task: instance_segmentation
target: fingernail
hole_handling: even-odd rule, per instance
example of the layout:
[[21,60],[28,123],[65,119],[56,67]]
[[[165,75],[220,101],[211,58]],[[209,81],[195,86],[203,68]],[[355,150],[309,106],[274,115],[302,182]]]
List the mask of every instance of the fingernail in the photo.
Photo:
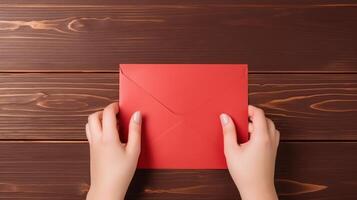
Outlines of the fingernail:
[[229,116],[226,114],[224,113],[220,115],[220,119],[223,126],[227,125],[229,122]]
[[141,124],[142,118],[141,113],[142,112],[138,111],[134,113],[133,119],[135,123],[140,124]]

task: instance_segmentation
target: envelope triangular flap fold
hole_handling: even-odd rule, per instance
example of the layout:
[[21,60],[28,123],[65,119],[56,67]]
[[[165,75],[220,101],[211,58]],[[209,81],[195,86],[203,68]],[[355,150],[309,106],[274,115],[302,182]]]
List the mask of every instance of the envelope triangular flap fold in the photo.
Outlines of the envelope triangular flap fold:
[[[120,108],[119,117],[121,137],[122,142],[127,142],[128,125],[130,121],[132,115],[135,111],[140,110],[144,116],[146,122],[142,128],[145,133],[145,137],[149,137],[148,142],[154,141],[172,127],[180,123],[180,119],[177,117],[163,106],[152,96],[148,94],[140,87],[134,82],[122,74],[120,76],[120,101],[119,99]],[[146,129],[156,131],[151,131],[145,132]],[[159,122],[159,126],[157,123],[154,122]]]
[[[141,64],[120,64],[121,72],[122,73],[144,90],[169,110],[175,114],[180,115],[188,113],[196,108],[200,105],[205,103],[213,97],[216,97],[227,88],[237,83],[237,74],[243,75],[246,74],[246,66],[238,64]],[[232,70],[238,72],[232,74]],[[217,77],[222,77],[218,79]]]

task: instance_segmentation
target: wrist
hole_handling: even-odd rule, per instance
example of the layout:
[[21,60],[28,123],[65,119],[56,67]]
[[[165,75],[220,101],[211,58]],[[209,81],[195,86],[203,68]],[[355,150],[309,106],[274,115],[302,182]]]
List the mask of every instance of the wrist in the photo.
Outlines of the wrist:
[[274,184],[270,185],[253,187],[248,189],[244,188],[242,189],[238,188],[240,193],[241,197],[242,200],[278,200],[278,198]]
[[96,200],[100,199],[113,200],[124,200],[126,192],[118,189],[112,189],[104,187],[93,187],[91,186],[87,194],[87,199],[85,200]]

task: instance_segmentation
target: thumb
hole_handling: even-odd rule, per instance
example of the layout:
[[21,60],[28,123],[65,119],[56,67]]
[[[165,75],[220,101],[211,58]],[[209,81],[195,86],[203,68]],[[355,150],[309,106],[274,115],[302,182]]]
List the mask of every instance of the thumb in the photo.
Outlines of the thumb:
[[224,150],[225,156],[226,156],[232,152],[237,152],[235,151],[240,150],[240,147],[237,141],[237,138],[235,126],[233,121],[230,116],[224,113],[220,115],[220,118],[223,131],[224,145]]
[[141,150],[141,131],[142,117],[140,111],[137,111],[132,115],[129,126],[129,130],[127,146],[126,148],[128,152],[132,154],[139,155]]

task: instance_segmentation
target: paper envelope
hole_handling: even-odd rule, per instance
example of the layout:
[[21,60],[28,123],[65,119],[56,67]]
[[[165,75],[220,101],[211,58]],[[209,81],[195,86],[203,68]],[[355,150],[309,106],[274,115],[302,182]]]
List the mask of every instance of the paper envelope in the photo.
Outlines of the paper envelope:
[[120,87],[119,102],[120,107],[119,122],[120,136],[123,141],[127,142],[128,126],[131,115],[136,111],[141,111],[143,118],[141,154],[139,159],[138,168],[157,169],[227,169],[223,148],[223,137],[219,117],[222,112],[230,115],[235,123],[237,131],[239,144],[248,141],[248,104],[247,65],[243,64],[120,64],[120,78],[119,83]]

